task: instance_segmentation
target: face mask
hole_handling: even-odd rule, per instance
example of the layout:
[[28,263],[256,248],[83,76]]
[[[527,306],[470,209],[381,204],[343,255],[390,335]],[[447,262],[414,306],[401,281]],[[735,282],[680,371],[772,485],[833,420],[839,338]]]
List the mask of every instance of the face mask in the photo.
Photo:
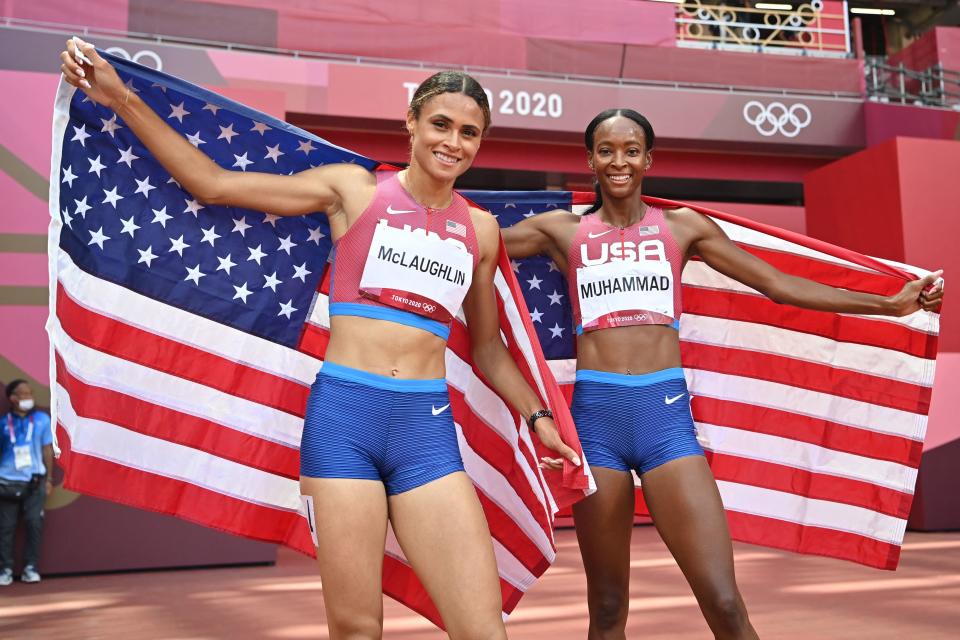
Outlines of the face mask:
[[35,404],[33,399],[25,399],[19,401],[19,407],[21,411],[29,411],[34,408]]

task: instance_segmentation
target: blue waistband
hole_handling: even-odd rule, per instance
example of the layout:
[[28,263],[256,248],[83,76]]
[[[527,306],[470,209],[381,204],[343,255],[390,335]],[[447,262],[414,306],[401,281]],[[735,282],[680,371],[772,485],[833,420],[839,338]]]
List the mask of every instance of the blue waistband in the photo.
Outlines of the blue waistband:
[[411,392],[447,392],[447,381],[443,378],[427,379],[400,379],[381,375],[329,362],[324,362],[319,374],[392,391]]
[[576,382],[587,381],[622,386],[638,387],[651,385],[670,380],[684,379],[683,368],[676,367],[639,375],[632,375],[592,370],[576,370]]
[[[669,325],[650,325],[653,326],[669,326],[675,330],[679,331],[680,322],[679,319],[674,319],[673,323]],[[583,335],[584,332],[582,324],[576,326],[575,330],[577,335]]]
[[389,307],[366,304],[341,302],[329,304],[329,316],[333,317],[339,315],[354,316],[391,321],[396,323],[421,329],[433,334],[445,340],[449,339],[450,327],[437,321],[409,312]]

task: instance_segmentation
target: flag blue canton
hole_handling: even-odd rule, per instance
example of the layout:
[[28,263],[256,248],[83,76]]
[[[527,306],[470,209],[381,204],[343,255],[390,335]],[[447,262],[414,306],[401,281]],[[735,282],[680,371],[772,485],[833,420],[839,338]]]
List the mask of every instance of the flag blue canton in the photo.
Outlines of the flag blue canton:
[[[572,313],[568,298],[568,290],[565,276],[549,257],[536,256],[510,262],[518,280],[535,329],[546,359],[565,359],[574,357],[574,337]],[[496,216],[501,228],[507,228],[528,217],[555,209],[571,210],[571,192],[558,191],[520,192],[464,191],[463,195],[477,204],[487,209]]]
[[[176,183],[118,116],[75,92],[61,152],[59,208],[63,222],[59,244],[83,270],[160,301],[287,346],[296,346],[331,248],[327,218],[320,213],[295,217],[278,217],[265,212],[204,205]],[[234,170],[289,174],[329,163],[352,162],[373,169],[375,162],[335,146],[307,132],[254,111],[195,86],[103,53],[113,63],[124,81],[166,122],[222,167]]]

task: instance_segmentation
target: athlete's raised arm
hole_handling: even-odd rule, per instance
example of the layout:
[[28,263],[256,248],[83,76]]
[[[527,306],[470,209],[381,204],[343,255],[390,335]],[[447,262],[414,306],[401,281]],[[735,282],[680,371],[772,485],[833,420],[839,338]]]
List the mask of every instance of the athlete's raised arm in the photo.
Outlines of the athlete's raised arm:
[[[489,213],[471,208],[471,216],[476,232],[480,255],[471,286],[464,300],[463,305],[470,333],[473,359],[497,393],[526,418],[545,407],[543,403],[524,378],[501,338],[494,286],[494,278],[499,250],[499,228],[496,221]],[[542,417],[535,421],[532,428],[545,446],[578,466],[582,464],[575,451],[564,443],[560,437],[552,418]],[[562,460],[545,458],[540,461],[547,468],[562,469]]]
[[556,210],[529,217],[508,228],[503,228],[501,232],[508,254],[512,258],[521,258],[544,254],[555,258],[554,254],[559,251],[555,236],[557,229],[562,226],[559,222],[566,221],[574,225],[579,217],[566,210]]
[[943,294],[942,286],[932,287],[943,272],[939,270],[920,279],[907,282],[896,295],[884,296],[858,292],[824,285],[808,279],[783,273],[771,265],[736,246],[716,223],[705,216],[689,209],[674,211],[694,228],[694,240],[691,245],[690,253],[699,255],[707,264],[721,273],[757,290],[776,302],[816,310],[849,313],[903,316],[918,310],[935,311],[939,309]]
[[93,44],[68,39],[66,49],[60,55],[62,72],[67,82],[81,89],[95,102],[111,109],[117,114],[167,171],[194,197],[207,204],[242,207],[287,216],[304,214],[334,208],[344,200],[350,200],[356,188],[375,187],[375,177],[362,167],[350,164],[335,164],[308,170],[289,176],[227,170],[219,166],[172,128],[122,82],[112,65],[98,54]]

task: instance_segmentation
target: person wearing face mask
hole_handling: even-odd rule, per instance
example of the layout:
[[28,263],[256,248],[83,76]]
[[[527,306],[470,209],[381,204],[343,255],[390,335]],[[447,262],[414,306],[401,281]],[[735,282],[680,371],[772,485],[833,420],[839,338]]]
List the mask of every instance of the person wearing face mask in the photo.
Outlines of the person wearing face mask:
[[26,547],[21,580],[26,583],[36,583],[41,579],[37,570],[43,521],[43,508],[46,496],[52,491],[53,448],[50,418],[45,412],[36,409],[31,387],[25,380],[17,379],[8,384],[5,389],[11,410],[0,418],[3,432],[0,442],[0,586],[8,586],[13,582],[14,553],[14,535],[21,512],[26,526]]

